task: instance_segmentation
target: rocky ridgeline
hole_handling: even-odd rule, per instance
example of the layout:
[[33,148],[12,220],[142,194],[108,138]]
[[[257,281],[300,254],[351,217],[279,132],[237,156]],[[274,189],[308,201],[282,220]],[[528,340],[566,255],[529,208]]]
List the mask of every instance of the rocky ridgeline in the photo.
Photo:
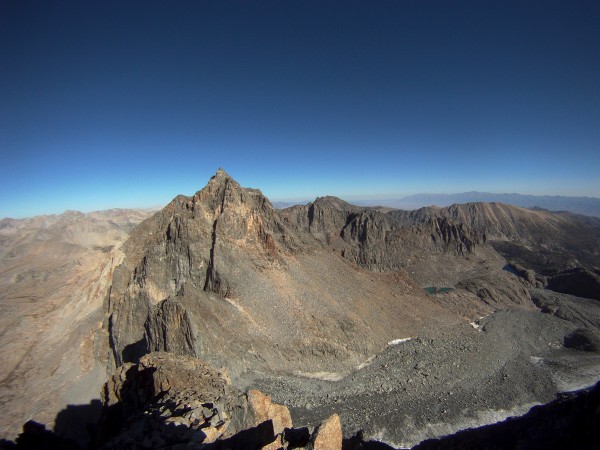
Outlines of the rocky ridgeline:
[[463,256],[472,253],[477,246],[485,242],[482,234],[446,217],[429,217],[423,221],[403,222],[392,215],[383,213],[373,208],[363,208],[352,205],[334,197],[322,197],[304,206],[295,206],[279,212],[287,224],[302,232],[308,233],[324,244],[339,252],[347,259],[360,266],[373,271],[388,271],[406,267],[408,261],[431,254],[447,253]]
[[217,370],[197,359],[166,353],[152,353],[143,357],[138,364],[126,364],[120,367],[106,384],[103,394],[104,411],[98,435],[102,437],[99,447],[103,449],[184,448],[211,449],[260,449],[269,450],[293,448],[320,449],[341,449],[342,435],[339,417],[334,414],[311,432],[308,428],[294,429],[290,413],[287,407],[272,402],[270,397],[257,390],[251,390],[245,393],[239,392],[230,382],[225,369]]

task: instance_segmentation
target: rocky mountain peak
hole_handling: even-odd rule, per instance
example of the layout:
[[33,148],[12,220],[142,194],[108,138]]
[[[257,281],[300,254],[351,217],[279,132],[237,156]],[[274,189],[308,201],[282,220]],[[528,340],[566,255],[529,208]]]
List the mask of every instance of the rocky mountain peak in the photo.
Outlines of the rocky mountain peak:
[[217,172],[212,176],[207,185],[221,185],[223,186],[232,183],[239,187],[241,186],[225,171],[221,168],[218,168]]
[[341,211],[356,211],[361,209],[361,208],[354,206],[339,198],[334,196],[325,196],[323,197],[319,197],[311,204],[316,207],[320,207],[321,209],[330,208],[334,210]]
[[[241,212],[247,212],[247,209],[259,209],[271,213],[273,208],[271,203],[258,189],[244,188],[238,183],[226,172],[220,167],[215,174],[209,181],[206,186],[194,195],[193,201],[196,206],[207,206],[217,214],[221,214],[226,207],[231,207],[236,208]],[[243,205],[245,207],[240,209]]]

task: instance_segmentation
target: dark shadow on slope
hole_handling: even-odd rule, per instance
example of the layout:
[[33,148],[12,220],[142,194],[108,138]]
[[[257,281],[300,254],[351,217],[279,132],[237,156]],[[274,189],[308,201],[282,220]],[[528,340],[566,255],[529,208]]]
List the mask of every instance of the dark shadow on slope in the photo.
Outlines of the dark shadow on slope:
[[69,405],[58,413],[55,419],[54,431],[46,429],[46,425],[31,420],[24,424],[22,433],[13,442],[5,440],[0,442],[0,449],[62,449],[75,450],[95,448],[97,437],[97,426],[103,410],[102,402],[98,399],[94,399],[89,404],[75,405]]
[[273,426],[271,419],[263,422],[255,427],[244,430],[229,438],[212,443],[203,445],[203,450],[234,450],[259,449],[275,441]]
[[508,419],[502,422],[474,429],[468,429],[446,437],[424,441],[413,448],[413,450],[462,449],[568,449],[566,448],[583,450],[600,449],[600,381],[594,387],[571,393],[561,395],[551,403],[534,407],[524,416]]
[[600,353],[600,332],[592,329],[576,329],[566,336],[565,335],[564,343],[565,347],[582,351]]
[[562,271],[551,276],[548,281],[548,289],[558,292],[591,299],[600,300],[600,275],[593,271],[587,270],[583,268],[575,268]]
[[288,445],[288,449],[304,448],[308,445],[310,438],[310,430],[306,427],[301,428],[286,428],[284,431],[284,437]]
[[37,450],[79,450],[84,448],[74,442],[60,437],[51,431],[46,429],[46,425],[30,420],[24,424],[22,433],[16,438],[15,442],[4,440],[0,440],[0,449]]
[[522,266],[533,270],[537,273],[543,275],[550,275],[566,267],[569,262],[569,255],[563,252],[556,251],[538,248],[532,250],[522,245],[507,241],[491,241],[492,247],[505,258],[510,261],[514,261]]
[[142,356],[148,353],[148,345],[145,337],[140,340],[134,343],[125,346],[122,352],[122,359],[123,363],[132,363],[137,364]]
[[388,445],[384,443],[376,441],[364,441],[364,436],[362,431],[360,431],[350,438],[344,439],[342,443],[342,450],[395,450],[394,447]]
[[86,448],[90,443],[95,441],[96,427],[102,412],[102,402],[98,399],[94,399],[87,405],[69,405],[57,414],[55,421],[54,433],[61,438],[77,442],[81,447]]

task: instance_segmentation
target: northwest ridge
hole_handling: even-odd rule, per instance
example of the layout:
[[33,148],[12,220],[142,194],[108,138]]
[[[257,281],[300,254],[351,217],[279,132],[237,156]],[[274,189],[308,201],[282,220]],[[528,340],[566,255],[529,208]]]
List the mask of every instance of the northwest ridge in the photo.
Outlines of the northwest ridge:
[[[600,230],[593,221],[573,214],[527,209],[500,203],[469,203],[407,211],[355,206],[334,197],[321,197],[310,203],[277,210],[259,190],[242,187],[221,168],[193,197],[180,195],[163,208],[114,241],[85,247],[105,263],[102,279],[87,283],[99,301],[76,317],[86,317],[89,323],[87,365],[62,378],[87,379],[84,374],[104,368],[109,379],[102,389],[103,406],[96,421],[96,435],[89,445],[107,448],[123,448],[140,439],[148,449],[178,445],[213,445],[207,448],[317,448],[328,429],[339,427],[339,439],[358,448],[376,440],[399,448],[526,412],[533,405],[552,401],[557,393],[591,385],[600,378]],[[4,264],[9,266],[11,237],[19,225],[9,223],[2,243]],[[54,427],[59,436],[69,437],[69,427]],[[83,331],[71,330],[70,340],[77,341]],[[100,385],[96,376],[87,388]]]

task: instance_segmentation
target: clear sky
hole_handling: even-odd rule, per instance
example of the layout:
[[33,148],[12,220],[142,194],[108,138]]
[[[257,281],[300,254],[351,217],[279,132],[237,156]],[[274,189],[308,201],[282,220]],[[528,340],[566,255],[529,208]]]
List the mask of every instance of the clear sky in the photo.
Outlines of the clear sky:
[[499,192],[600,196],[600,1],[426,1],[326,1],[122,1],[0,0],[0,216],[20,217],[76,209],[84,211],[114,207],[142,207],[164,204],[179,193],[191,195],[221,166],[244,186],[260,188],[271,200],[306,199],[329,194],[347,198],[390,198],[418,192],[451,193],[473,190]]

